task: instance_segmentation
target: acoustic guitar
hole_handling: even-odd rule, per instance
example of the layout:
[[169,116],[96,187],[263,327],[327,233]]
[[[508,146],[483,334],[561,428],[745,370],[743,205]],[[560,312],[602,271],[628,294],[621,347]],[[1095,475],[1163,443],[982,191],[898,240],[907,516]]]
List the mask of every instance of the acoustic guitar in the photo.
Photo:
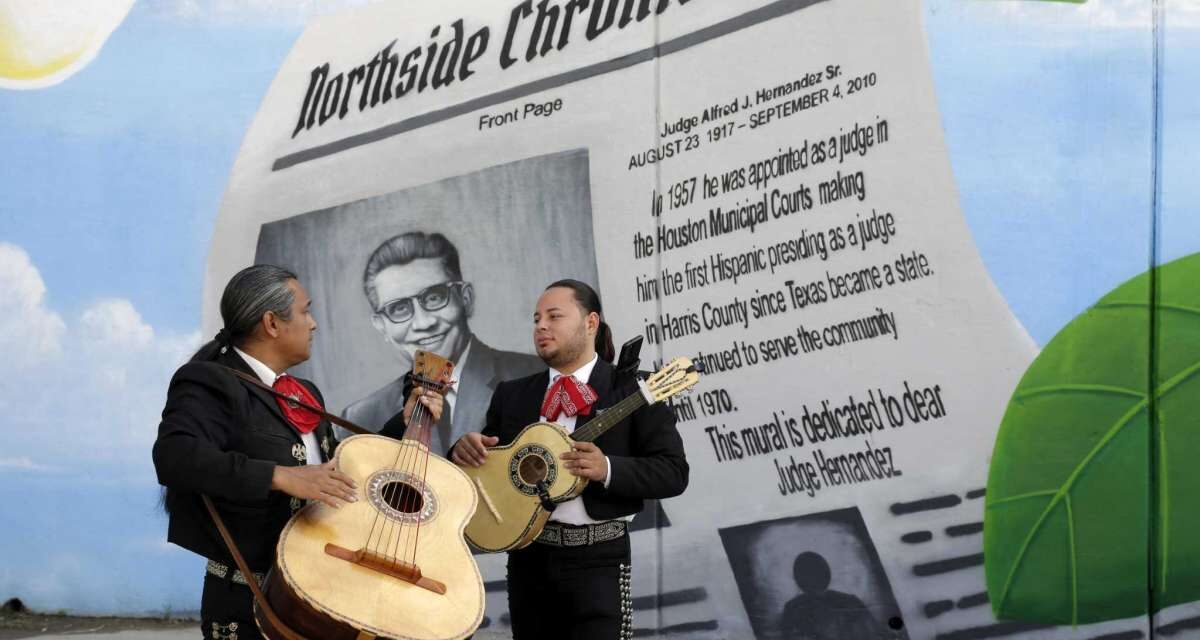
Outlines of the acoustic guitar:
[[680,357],[675,359],[644,381],[639,381],[639,390],[612,406],[569,435],[561,425],[540,421],[525,427],[510,444],[489,448],[486,460],[480,467],[463,467],[463,471],[469,476],[482,502],[465,529],[466,541],[481,551],[498,552],[525,547],[539,535],[550,515],[553,505],[573,499],[582,493],[589,481],[561,469],[560,455],[571,450],[574,442],[591,442],[642,406],[663,401],[695,385],[699,379],[699,372],[688,358]]
[[[477,496],[469,478],[455,465],[429,451],[428,438],[431,416],[419,402],[404,441],[373,434],[350,436],[338,446],[334,465],[358,484],[358,501],[334,509],[315,501],[299,511],[285,527],[278,542],[276,562],[264,588],[267,602],[288,629],[278,629],[256,605],[256,619],[267,638],[293,638],[291,630],[306,638],[336,640],[402,639],[407,640],[451,640],[469,637],[481,623],[484,609],[484,588],[479,570],[463,537],[464,527],[476,508]],[[414,364],[415,383],[445,391],[453,364],[428,352],[417,352]]]

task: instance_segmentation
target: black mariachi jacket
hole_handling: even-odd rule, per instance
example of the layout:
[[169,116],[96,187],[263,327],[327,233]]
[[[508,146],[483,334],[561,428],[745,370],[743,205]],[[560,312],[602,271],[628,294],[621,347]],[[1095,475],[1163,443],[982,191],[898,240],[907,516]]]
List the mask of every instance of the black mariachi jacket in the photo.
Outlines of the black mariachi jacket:
[[[642,407],[597,438],[594,442],[608,458],[611,467],[610,484],[606,490],[602,482],[589,482],[582,495],[588,516],[596,520],[610,520],[642,511],[644,499],[662,499],[682,494],[688,483],[689,468],[673,411],[663,403]],[[500,383],[493,394],[483,434],[498,437],[500,446],[512,442],[524,427],[539,421],[541,407],[549,381],[548,370],[526,377]],[[597,409],[603,410],[639,391],[633,379],[620,380],[613,388],[613,365],[598,359],[587,383],[598,393],[599,399],[591,414],[577,418],[576,431],[597,415]]]
[[[227,367],[254,375],[248,364],[231,349],[213,362],[189,362],[178,370],[172,380],[152,454],[159,482],[168,488],[166,506],[169,513],[168,541],[208,558],[233,566],[233,560],[198,495],[203,492],[211,497],[252,571],[266,571],[273,563],[278,536],[291,516],[305,501],[269,489],[275,465],[297,466],[306,463],[306,449],[298,432],[286,422],[274,396],[237,378]],[[335,444],[329,423],[322,421],[314,432],[324,461],[331,458]],[[323,403],[319,390],[308,380],[299,380]]]

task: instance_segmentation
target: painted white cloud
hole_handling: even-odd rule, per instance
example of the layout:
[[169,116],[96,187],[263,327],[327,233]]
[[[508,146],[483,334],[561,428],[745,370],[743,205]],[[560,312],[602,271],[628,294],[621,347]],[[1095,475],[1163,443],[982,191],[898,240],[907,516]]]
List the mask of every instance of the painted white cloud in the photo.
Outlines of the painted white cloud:
[[1073,26],[1136,28],[1148,28],[1152,25],[1151,2],[1144,0],[1091,0],[1087,3],[1079,4],[1023,1],[998,3],[1004,13],[1014,17],[1038,20],[1044,22],[1069,23]]
[[80,320],[82,335],[86,343],[94,347],[143,349],[153,345],[155,336],[154,329],[143,321],[140,315],[128,300],[120,299],[102,300],[86,310]]
[[61,354],[61,341],[65,328],[65,323],[59,315],[46,307],[46,288],[43,279],[25,251],[19,247],[8,243],[0,243],[0,307],[6,310],[0,314],[0,354],[11,364],[22,366],[45,359],[53,360]]
[[17,312],[0,314],[0,410],[6,412],[6,438],[11,438],[0,464],[0,472],[29,472],[71,467],[93,474],[97,469],[118,470],[103,476],[110,480],[118,477],[152,479],[148,457],[171,374],[199,345],[199,331],[179,334],[156,331],[127,299],[104,299],[90,305],[79,314],[66,320],[46,304],[46,285],[25,251],[10,244],[0,246],[0,306]]
[[11,470],[44,473],[59,472],[60,468],[37,463],[27,456],[12,458],[0,458],[0,470]]
[[381,0],[159,0],[154,6],[162,13],[178,18],[225,23],[262,24],[302,24],[314,16],[331,14],[350,8],[371,4]]
[[[0,533],[0,597],[20,596],[30,606],[44,610],[66,609],[76,613],[142,613],[173,603],[199,603],[198,581],[180,579],[197,575],[199,559],[165,542],[165,519],[156,504],[159,491],[150,455],[171,374],[199,346],[199,331],[173,332],[150,324],[128,299],[102,299],[75,313],[53,308],[54,297],[25,250],[10,244],[0,246],[0,337],[11,333],[21,340],[0,340],[0,431],[5,441],[0,453],[0,481],[20,495],[23,488],[36,488],[37,501],[6,506],[15,510],[14,526]],[[149,559],[158,569],[148,573],[136,570]]]
[[[1090,0],[1081,4],[1038,0],[926,0],[931,5],[951,3],[967,7],[968,11],[1005,16],[1024,21],[1033,21],[1045,26],[1149,29],[1151,0]],[[162,12],[180,18],[223,22],[264,24],[280,23],[302,24],[312,16],[332,14],[349,8],[372,4],[381,0],[145,0]],[[1200,28],[1200,0],[1165,0],[1166,20],[1170,27]]]
[[[1055,2],[1040,0],[973,0],[964,4],[959,0],[951,0],[967,10],[985,16],[989,14],[1023,23],[1053,28],[1072,29],[1126,29],[1143,30],[1148,33],[1153,29],[1153,3],[1149,0],[1089,0],[1085,3]],[[1200,28],[1200,0],[1164,0],[1164,18],[1168,28]],[[941,0],[928,0],[933,4],[943,4]]]

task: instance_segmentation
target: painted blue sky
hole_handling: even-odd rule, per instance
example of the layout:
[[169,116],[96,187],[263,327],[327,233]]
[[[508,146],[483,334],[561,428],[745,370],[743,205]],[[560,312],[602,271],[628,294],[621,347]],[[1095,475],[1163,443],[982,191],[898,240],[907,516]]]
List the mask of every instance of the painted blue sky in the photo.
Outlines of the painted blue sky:
[[[200,292],[207,247],[225,183],[242,138],[276,70],[301,30],[305,12],[335,7],[265,0],[161,0],[139,2],[90,66],[58,86],[36,91],[0,91],[0,140],[7,155],[0,183],[0,400],[7,446],[0,454],[0,502],[10,506],[0,512],[0,599],[18,595],[37,608],[105,612],[179,611],[198,607],[200,563],[167,543],[148,454],[169,374],[199,341]],[[1039,344],[1104,292],[1148,267],[1153,116],[1149,3],[1124,0],[1075,4],[926,0],[926,21],[938,99],[963,209],[987,267],[1016,315]],[[1197,187],[1190,164],[1200,133],[1200,89],[1183,78],[1200,61],[1199,10],[1168,1],[1164,89],[1162,257],[1172,258],[1200,250]]]

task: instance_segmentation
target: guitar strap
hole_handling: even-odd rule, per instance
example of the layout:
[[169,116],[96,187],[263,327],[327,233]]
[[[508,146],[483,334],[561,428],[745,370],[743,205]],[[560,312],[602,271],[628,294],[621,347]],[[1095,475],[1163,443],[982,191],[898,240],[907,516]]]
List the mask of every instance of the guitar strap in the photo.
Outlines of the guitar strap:
[[[207,495],[201,494],[201,498],[216,526],[237,567],[246,578],[246,582],[252,592],[254,599],[271,624],[283,634],[283,640],[308,640],[287,626],[275,613],[269,604],[261,588],[228,530],[211,499]],[[263,383],[258,379],[243,372],[227,367],[223,367],[242,380],[274,395],[285,399],[311,412],[332,423],[337,424],[356,434],[369,434],[373,432],[344,419],[326,412],[322,409],[281,393]]]
[[229,367],[222,367],[242,380],[258,388],[307,410],[332,423],[343,427],[355,434],[371,434],[375,433],[343,418],[336,416],[325,411],[321,408],[284,394],[265,384],[256,377]]
[[558,505],[551,498],[549,494],[549,487],[545,480],[539,480],[536,486],[537,492],[541,506],[548,512],[553,513]]
[[303,636],[297,633],[280,620],[271,607],[244,558],[237,547],[211,499],[206,494],[201,494],[201,498],[218,529],[221,536],[243,576],[247,578],[246,583],[251,590],[255,601],[273,626],[281,632],[285,640],[308,640]]

